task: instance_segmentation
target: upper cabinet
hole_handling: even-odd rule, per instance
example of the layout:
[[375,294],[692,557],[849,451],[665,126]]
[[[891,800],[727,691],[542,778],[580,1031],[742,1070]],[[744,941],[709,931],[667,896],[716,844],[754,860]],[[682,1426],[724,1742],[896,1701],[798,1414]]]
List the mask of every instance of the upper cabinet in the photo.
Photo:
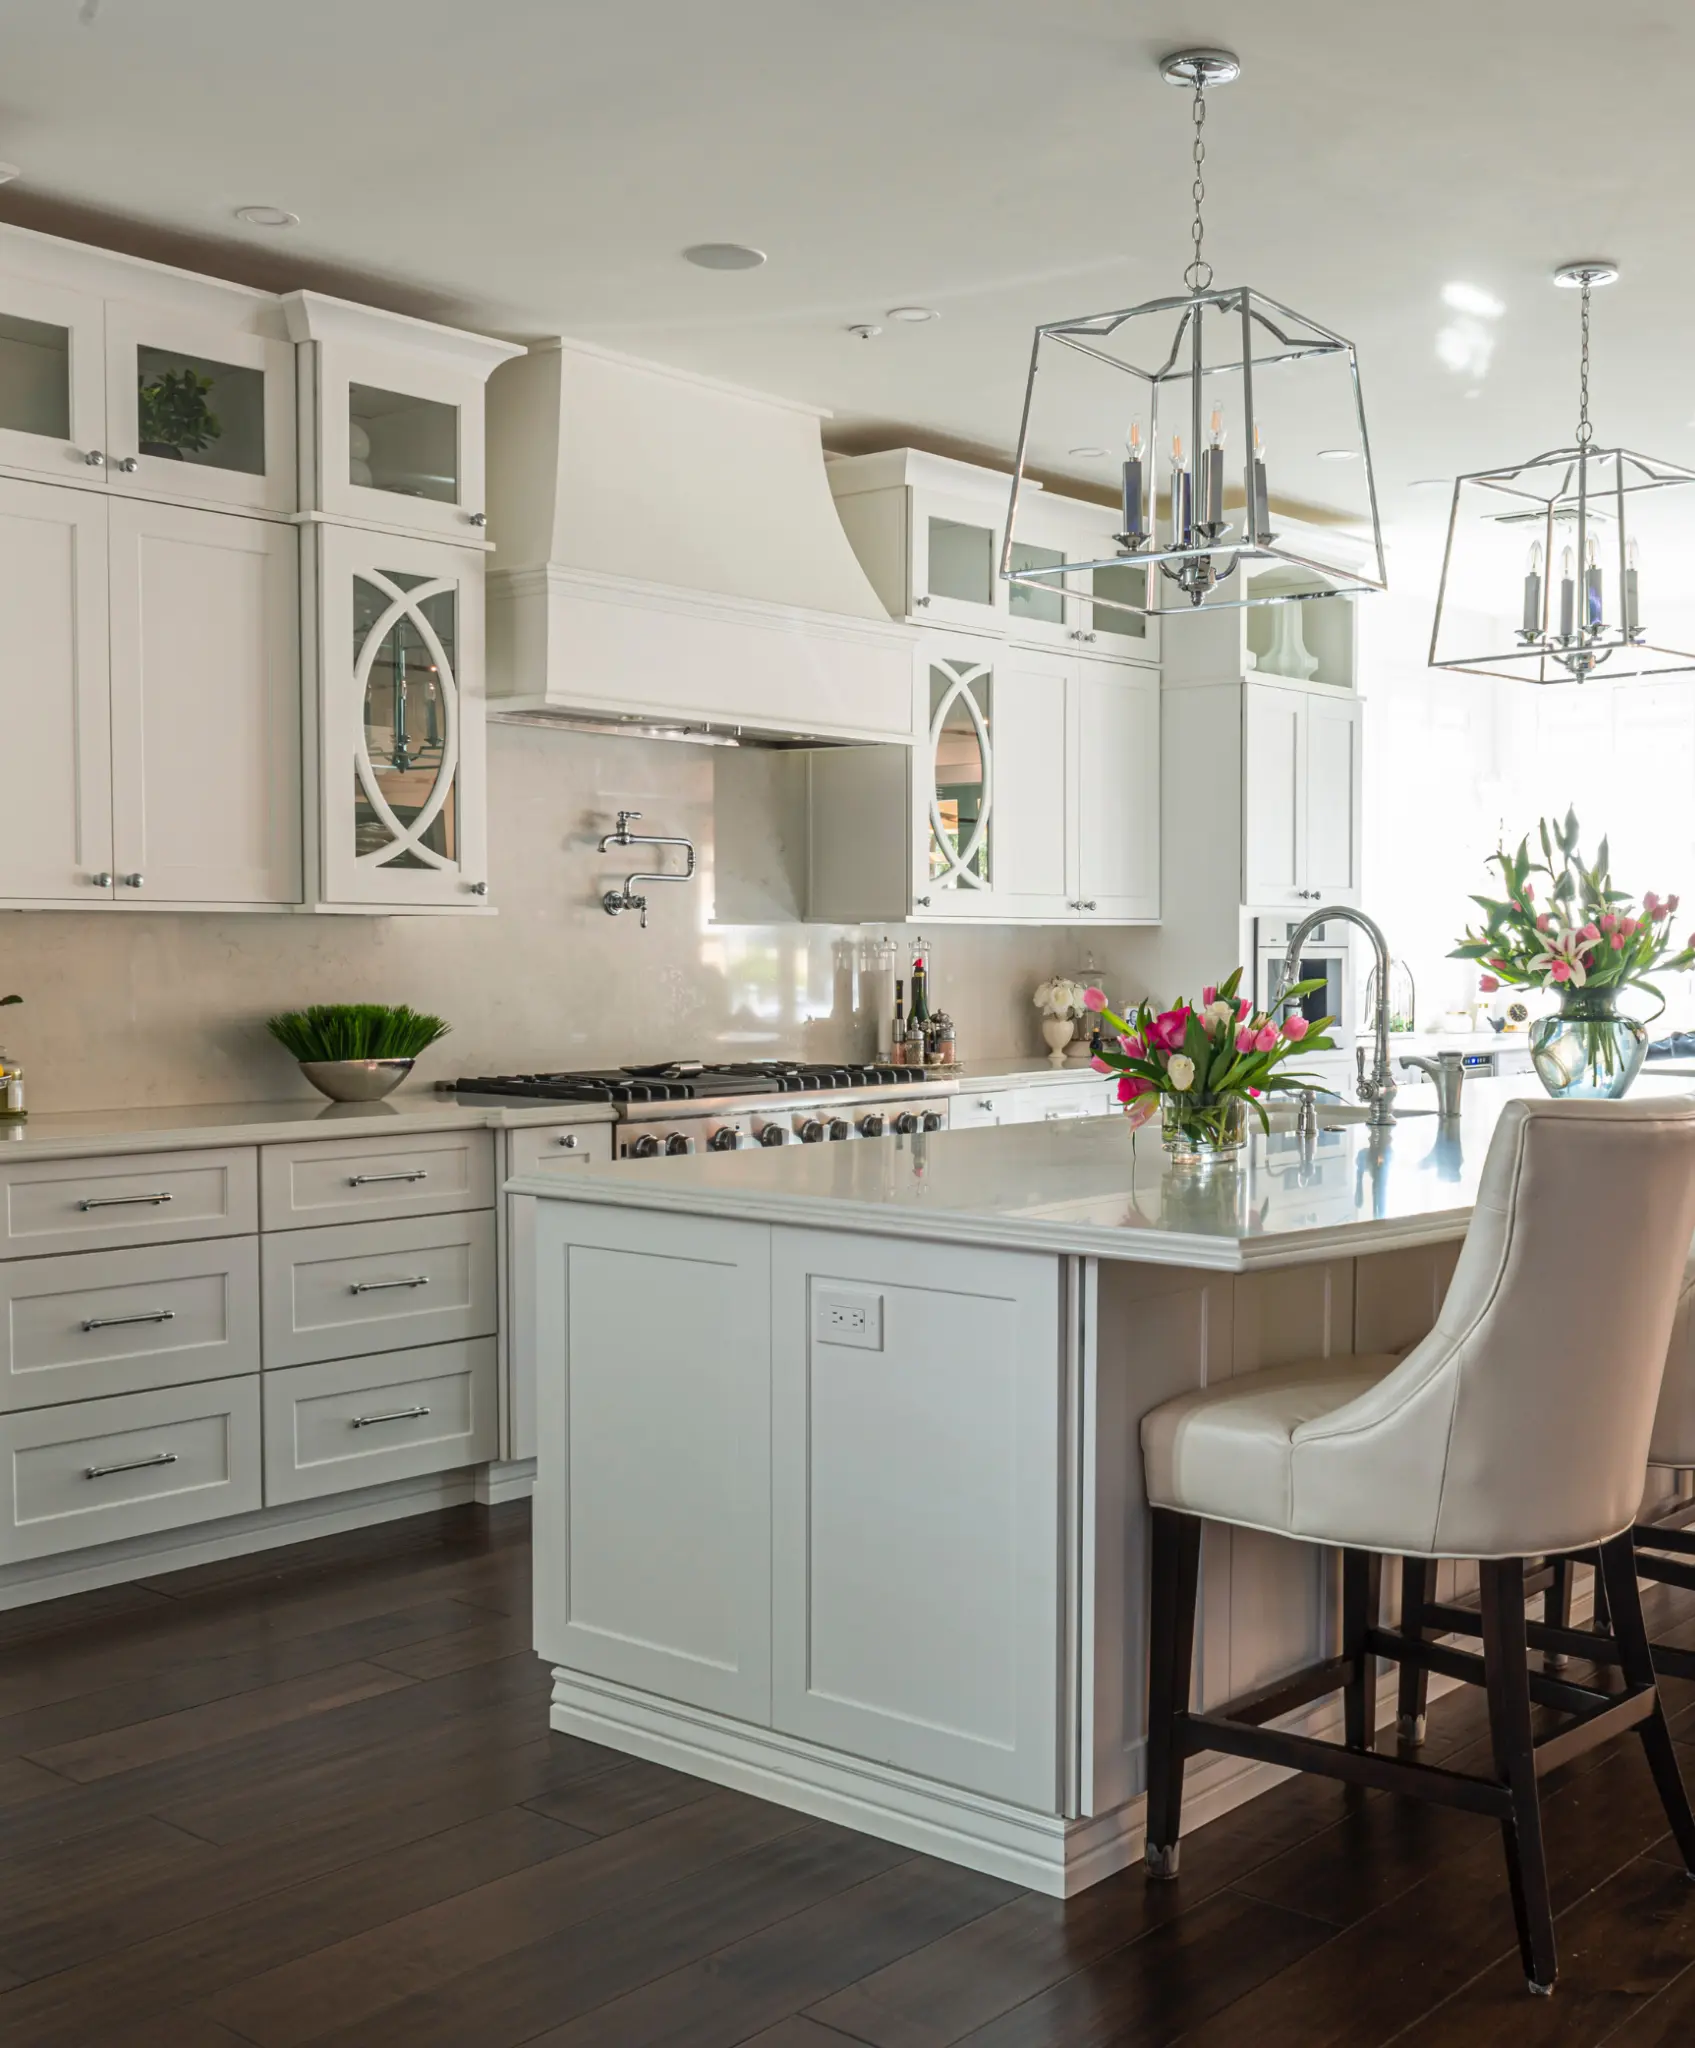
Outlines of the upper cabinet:
[[1358,902],[1360,826],[1360,701],[1350,696],[1255,681],[1242,689],[1243,819],[1242,901],[1255,908]]
[[305,291],[283,300],[290,336],[300,345],[302,498],[306,508],[331,518],[464,543],[480,539],[487,524],[484,413],[485,380],[498,365],[524,352],[511,345]]
[[[1163,668],[1168,686],[1181,687],[1238,681],[1259,676],[1326,690],[1352,692],[1358,688],[1358,597],[1333,592],[1297,602],[1204,607],[1167,625]],[[1324,590],[1323,580],[1280,565],[1252,578],[1252,589],[1265,597],[1279,590]]]
[[874,588],[893,617],[918,624],[1000,633],[1027,645],[1090,648],[1128,660],[1153,663],[1159,660],[1158,623],[1119,608],[1144,601],[1146,568],[1116,555],[1113,508],[1038,490],[1022,521],[1014,566],[1055,571],[1052,588],[1004,582],[1000,572],[1011,479],[1000,472],[905,448],[829,462],[828,477],[842,524]]
[[[12,230],[0,246],[0,470],[135,496],[262,514],[289,514],[296,506],[294,355],[277,301],[261,294],[31,237],[17,250]],[[78,285],[5,267],[15,255],[42,268],[80,277]]]

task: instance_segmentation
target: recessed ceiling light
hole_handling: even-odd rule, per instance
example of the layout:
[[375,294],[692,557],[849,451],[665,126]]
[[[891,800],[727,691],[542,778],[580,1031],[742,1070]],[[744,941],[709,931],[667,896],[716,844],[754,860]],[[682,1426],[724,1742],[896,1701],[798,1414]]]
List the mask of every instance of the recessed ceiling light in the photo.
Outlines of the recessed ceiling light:
[[1352,448],[1326,448],[1318,451],[1319,458],[1327,461],[1340,462],[1358,459],[1359,451]]
[[904,305],[888,309],[888,317],[893,320],[907,324],[921,324],[935,320],[940,317],[936,310],[926,307],[914,305]]
[[767,260],[766,253],[750,246],[727,242],[713,242],[689,246],[683,251],[684,259],[701,268],[720,271],[746,270],[763,266]]
[[234,209],[234,217],[246,224],[266,228],[286,228],[299,225],[300,216],[290,210],[268,205],[244,205]]
[[10,163],[0,162],[0,183],[13,181],[22,175],[20,166]]
[[1105,447],[1093,446],[1081,446],[1069,449],[1068,454],[1073,457],[1089,459],[1105,458],[1109,452]]

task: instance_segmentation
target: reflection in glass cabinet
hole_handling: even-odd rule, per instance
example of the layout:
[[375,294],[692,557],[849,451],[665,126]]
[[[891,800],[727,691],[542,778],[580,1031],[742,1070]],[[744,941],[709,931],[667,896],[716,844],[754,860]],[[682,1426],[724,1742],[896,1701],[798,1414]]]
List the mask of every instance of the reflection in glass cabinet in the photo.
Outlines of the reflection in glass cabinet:
[[459,749],[459,697],[455,678],[457,602],[454,584],[417,575],[373,571],[355,576],[353,622],[355,680],[362,709],[356,760],[353,823],[356,856],[362,864],[412,869],[453,867],[459,859],[456,795]]
[[253,475],[265,474],[265,396],[263,371],[144,344],[136,348],[138,446],[142,455]]
[[[1058,625],[1065,621],[1065,601],[1062,587],[1056,582],[1051,587],[1013,582],[1008,587],[1008,608],[1010,617],[1031,619]],[[1066,558],[1062,551],[1016,540],[1011,548],[1011,567],[1016,570],[1055,569],[1063,567]]]
[[995,534],[993,529],[933,516],[928,519],[928,595],[993,608],[995,592]]
[[929,875],[942,888],[986,889],[991,881],[992,758],[990,737],[992,672],[985,664],[965,660],[937,660],[930,665],[932,787],[929,802]]
[[459,411],[451,404],[355,383],[349,385],[349,482],[359,486],[451,504],[459,502]]
[[65,327],[0,313],[0,429],[64,439],[70,434],[70,331]]

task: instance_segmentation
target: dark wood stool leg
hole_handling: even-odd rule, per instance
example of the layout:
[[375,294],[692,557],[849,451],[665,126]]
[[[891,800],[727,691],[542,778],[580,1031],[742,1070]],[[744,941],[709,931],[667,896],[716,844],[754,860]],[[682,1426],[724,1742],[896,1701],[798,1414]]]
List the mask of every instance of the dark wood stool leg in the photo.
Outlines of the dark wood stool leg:
[[1347,1548],[1343,1553],[1343,1584],[1342,1651],[1352,1665],[1344,1693],[1345,1744],[1351,1751],[1371,1750],[1375,1741],[1377,1685],[1376,1656],[1366,1648],[1366,1632],[1379,1623],[1381,1608],[1381,1558],[1376,1554]]
[[1510,1887],[1523,1964],[1530,1990],[1544,1995],[1552,1991],[1557,1975],[1557,1956],[1538,1799],[1529,1685],[1523,1560],[1482,1560],[1480,1566],[1481,1617],[1491,1737],[1496,1776],[1511,1794],[1511,1812],[1501,1820]]
[[[1414,1641],[1423,1641],[1425,1634],[1423,1614],[1434,1588],[1435,1561],[1410,1556],[1402,1560],[1401,1632]],[[1420,1747],[1425,1740],[1428,1673],[1408,1661],[1400,1664],[1397,1732],[1402,1745]]]
[[1152,1877],[1174,1879],[1178,1873],[1184,1759],[1177,1723],[1189,1706],[1202,1525],[1197,1518],[1165,1509],[1151,1509],[1150,1660],[1147,1749],[1146,1866]]
[[[1568,1558],[1550,1560],[1551,1582],[1544,1596],[1543,1618],[1546,1625],[1563,1629],[1570,1628],[1572,1585],[1572,1564]],[[1544,1657],[1545,1668],[1554,1673],[1566,1669],[1570,1660],[1563,1652],[1547,1652]]]
[[1608,1634],[1611,1630],[1611,1618],[1604,1573],[1598,1562],[1594,1574],[1593,1606],[1591,1626],[1598,1632]]
[[[1604,1580],[1613,1635],[1626,1683],[1633,1687],[1656,1686],[1652,1654],[1641,1609],[1632,1535],[1627,1533],[1601,1547],[1599,1576]],[[1653,1713],[1637,1727],[1669,1824],[1688,1872],[1695,1877],[1695,1824],[1657,1688]]]

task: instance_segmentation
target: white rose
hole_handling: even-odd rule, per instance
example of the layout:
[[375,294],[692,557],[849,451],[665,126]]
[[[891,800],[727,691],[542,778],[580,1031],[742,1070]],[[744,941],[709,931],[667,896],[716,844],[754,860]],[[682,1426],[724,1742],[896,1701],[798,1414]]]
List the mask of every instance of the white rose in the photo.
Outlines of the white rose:
[[1033,1000],[1036,1007],[1045,1011],[1049,1009],[1053,995],[1053,982],[1045,981],[1036,989]]
[[1167,1076],[1173,1090],[1180,1092],[1188,1090],[1192,1086],[1196,1071],[1194,1061],[1186,1055],[1179,1053],[1171,1057],[1167,1066]]
[[1204,1023],[1209,1032],[1216,1032],[1227,1024],[1233,1025],[1236,1015],[1236,1005],[1232,1002],[1220,999],[1206,1007],[1202,1014]]

